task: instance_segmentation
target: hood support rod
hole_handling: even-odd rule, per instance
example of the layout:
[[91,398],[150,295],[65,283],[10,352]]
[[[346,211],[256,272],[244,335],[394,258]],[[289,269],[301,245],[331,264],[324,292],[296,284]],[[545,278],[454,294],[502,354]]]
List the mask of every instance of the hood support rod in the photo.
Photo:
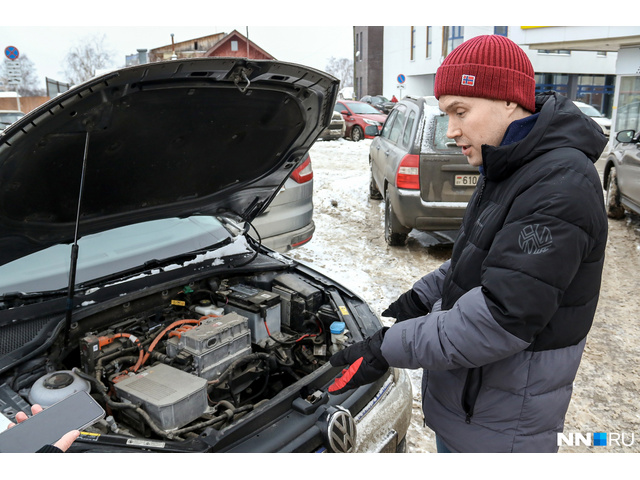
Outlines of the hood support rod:
[[70,267],[67,299],[65,328],[64,339],[64,345],[68,344],[69,337],[72,320],[72,314],[74,306],[75,287],[77,264],[79,247],[78,246],[78,240],[79,226],[81,211],[82,200],[83,196],[87,161],[90,134],[87,130],[84,150],[80,184],[79,193],[75,223],[74,242],[71,251]]

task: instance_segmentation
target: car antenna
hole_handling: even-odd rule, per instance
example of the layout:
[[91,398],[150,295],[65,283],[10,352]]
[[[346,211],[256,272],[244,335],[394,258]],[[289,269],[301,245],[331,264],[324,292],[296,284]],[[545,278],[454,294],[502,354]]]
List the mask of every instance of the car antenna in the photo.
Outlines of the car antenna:
[[69,277],[66,312],[64,340],[64,345],[68,344],[69,335],[71,327],[72,314],[74,306],[75,288],[76,273],[79,247],[78,246],[78,238],[81,207],[84,189],[85,178],[90,134],[87,130],[84,150],[81,175],[76,217],[75,221],[74,242],[71,249],[71,253]]

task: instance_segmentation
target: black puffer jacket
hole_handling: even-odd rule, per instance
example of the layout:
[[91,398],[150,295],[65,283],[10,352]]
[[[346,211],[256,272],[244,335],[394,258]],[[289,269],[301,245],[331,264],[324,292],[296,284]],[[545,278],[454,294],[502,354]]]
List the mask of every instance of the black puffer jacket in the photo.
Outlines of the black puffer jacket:
[[500,147],[483,146],[484,174],[469,204],[460,233],[453,248],[451,260],[416,283],[414,289],[432,313],[399,323],[387,330],[381,351],[392,366],[423,369],[423,406],[426,423],[456,452],[557,452],[557,432],[561,432],[586,338],[593,320],[598,299],[607,235],[607,222],[600,179],[594,165],[607,142],[599,127],[564,97],[551,93],[537,97],[538,119],[530,132],[521,141]]

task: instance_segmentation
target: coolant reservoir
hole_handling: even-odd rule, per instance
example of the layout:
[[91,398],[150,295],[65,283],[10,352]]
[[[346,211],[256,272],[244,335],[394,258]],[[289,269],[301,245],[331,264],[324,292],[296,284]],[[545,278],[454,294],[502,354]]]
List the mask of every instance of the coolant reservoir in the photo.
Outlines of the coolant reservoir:
[[56,371],[39,378],[33,385],[29,394],[29,402],[32,404],[38,404],[44,408],[48,407],[74,393],[81,391],[90,392],[90,383],[71,371]]
[[344,322],[333,322],[330,326],[331,340],[332,344],[330,349],[332,354],[344,348],[344,344],[347,340],[346,331],[346,326]]

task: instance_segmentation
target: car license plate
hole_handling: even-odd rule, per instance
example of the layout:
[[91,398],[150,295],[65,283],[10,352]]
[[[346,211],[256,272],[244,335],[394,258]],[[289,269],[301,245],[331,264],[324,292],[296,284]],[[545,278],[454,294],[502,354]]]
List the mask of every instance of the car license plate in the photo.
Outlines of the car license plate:
[[455,178],[455,186],[475,186],[477,183],[479,176],[480,175],[456,175]]

